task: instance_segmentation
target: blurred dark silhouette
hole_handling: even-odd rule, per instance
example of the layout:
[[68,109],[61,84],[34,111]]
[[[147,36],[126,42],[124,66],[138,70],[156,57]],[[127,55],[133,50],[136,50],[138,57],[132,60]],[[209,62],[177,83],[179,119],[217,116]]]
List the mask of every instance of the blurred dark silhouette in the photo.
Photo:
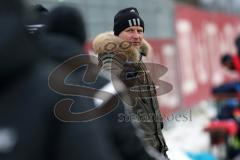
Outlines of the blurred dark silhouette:
[[60,6],[55,8],[49,13],[49,16],[46,24],[46,28],[41,36],[38,41],[42,47],[44,53],[47,53],[47,57],[48,56],[56,61],[61,62],[65,61],[66,60],[71,57],[85,53],[84,49],[84,45],[86,38],[85,25],[84,20],[82,16],[78,10],[72,7],[68,6]]
[[73,38],[79,42],[82,46],[85,42],[86,38],[85,23],[82,16],[81,15],[78,10],[72,7],[68,6],[59,6],[51,11],[48,20],[46,29],[48,33],[59,34]]
[[43,30],[46,24],[46,21],[48,17],[48,13],[49,13],[47,8],[46,8],[41,4],[35,4],[37,5],[33,5],[28,8],[27,13],[26,28],[29,33],[33,35],[35,35],[42,31]]
[[[67,98],[74,101],[71,111],[76,113],[86,110],[91,109],[91,106],[96,106],[93,97],[84,97],[80,95],[64,95],[53,91],[48,87],[49,79],[49,75],[55,67],[59,65],[59,61],[49,56],[50,50],[43,52],[44,50],[41,42],[47,39],[53,43],[52,38],[48,39],[48,35],[43,34],[36,39],[32,39],[25,29],[24,5],[18,0],[2,0],[0,3],[0,20],[1,24],[0,37],[0,53],[2,57],[0,61],[1,76],[0,103],[0,159],[9,160],[43,160],[71,160],[76,159],[91,160],[102,159],[106,160],[121,159],[154,159],[148,153],[135,133],[135,129],[130,122],[119,123],[118,118],[118,113],[124,113],[124,105],[120,102],[118,107],[108,115],[93,121],[85,122],[66,122],[57,118],[54,107],[59,101]],[[100,75],[97,77],[97,81],[93,84],[88,84],[83,81],[79,75],[84,76],[87,67],[81,67],[76,76],[74,73],[68,83],[76,83],[76,85],[82,85],[95,88],[100,92],[105,85],[112,84],[109,80]],[[81,41],[80,46],[83,45],[86,37],[84,32],[81,38],[76,38]],[[56,77],[54,83],[68,85]],[[69,38],[69,44],[74,40]],[[64,69],[59,74],[64,73]]]

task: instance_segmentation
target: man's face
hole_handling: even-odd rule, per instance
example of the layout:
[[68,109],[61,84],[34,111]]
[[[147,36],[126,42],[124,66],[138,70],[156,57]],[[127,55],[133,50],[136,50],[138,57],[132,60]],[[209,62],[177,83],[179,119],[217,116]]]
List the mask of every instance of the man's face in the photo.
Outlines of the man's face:
[[125,41],[129,42],[135,47],[138,49],[139,49],[142,43],[143,37],[144,36],[143,32],[143,28],[139,26],[131,26],[133,27],[129,27],[122,31],[119,35],[119,37]]

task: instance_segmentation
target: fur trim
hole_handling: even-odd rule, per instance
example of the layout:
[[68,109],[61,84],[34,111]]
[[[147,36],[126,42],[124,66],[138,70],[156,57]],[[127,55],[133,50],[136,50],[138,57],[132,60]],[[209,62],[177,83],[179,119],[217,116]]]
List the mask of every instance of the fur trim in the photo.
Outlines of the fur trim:
[[142,45],[140,47],[140,53],[144,56],[146,56],[150,54],[151,52],[152,54],[152,48],[150,44],[144,39],[143,40]]
[[93,48],[94,52],[100,56],[102,56],[111,53],[117,54],[121,54],[126,55],[129,61],[138,62],[141,54],[144,56],[148,56],[147,55],[151,50],[151,48],[149,44],[144,39],[139,51],[137,49],[127,42],[114,35],[112,32],[106,32],[98,35],[93,41]]

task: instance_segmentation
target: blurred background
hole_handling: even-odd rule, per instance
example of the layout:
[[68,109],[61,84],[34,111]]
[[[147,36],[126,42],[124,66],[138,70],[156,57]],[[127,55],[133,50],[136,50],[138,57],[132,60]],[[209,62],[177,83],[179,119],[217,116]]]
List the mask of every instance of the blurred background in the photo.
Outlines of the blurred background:
[[[133,6],[137,8],[145,23],[145,38],[149,41],[153,48],[153,53],[144,61],[163,64],[168,68],[168,72],[159,79],[169,82],[173,85],[173,90],[166,94],[158,97],[162,113],[165,119],[165,128],[164,133],[169,149],[168,155],[172,160],[176,159],[180,160],[203,159],[238,159],[238,155],[240,151],[239,125],[239,99],[238,84],[231,87],[224,85],[233,82],[239,83],[239,74],[237,68],[230,70],[223,66],[223,62],[222,57],[227,54],[231,56],[239,55],[236,40],[240,32],[240,0],[134,0],[43,0],[25,0],[28,5],[41,4],[49,10],[58,5],[66,4],[78,8],[84,16],[87,30],[87,42],[86,49],[92,55],[91,42],[96,35],[103,32],[112,30],[113,24],[113,17],[118,10],[126,7]],[[156,73],[157,69],[150,72]]]

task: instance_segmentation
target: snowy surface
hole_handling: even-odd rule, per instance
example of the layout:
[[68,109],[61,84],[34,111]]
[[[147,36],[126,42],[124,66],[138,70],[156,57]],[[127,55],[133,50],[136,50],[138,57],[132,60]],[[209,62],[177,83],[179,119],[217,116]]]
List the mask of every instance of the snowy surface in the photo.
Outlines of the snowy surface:
[[167,121],[166,124],[166,128],[163,132],[164,136],[165,136],[166,142],[169,148],[168,155],[171,160],[191,160],[187,155],[187,153],[194,153],[209,152],[210,150],[209,145],[210,141],[209,136],[206,132],[203,131],[204,127],[207,125],[211,118],[215,117],[216,113],[216,110],[213,103],[207,102],[203,102],[200,104],[190,109],[185,110],[182,112],[177,114],[187,115],[189,119],[185,119],[181,121],[178,120],[180,119],[171,119],[171,121]]

